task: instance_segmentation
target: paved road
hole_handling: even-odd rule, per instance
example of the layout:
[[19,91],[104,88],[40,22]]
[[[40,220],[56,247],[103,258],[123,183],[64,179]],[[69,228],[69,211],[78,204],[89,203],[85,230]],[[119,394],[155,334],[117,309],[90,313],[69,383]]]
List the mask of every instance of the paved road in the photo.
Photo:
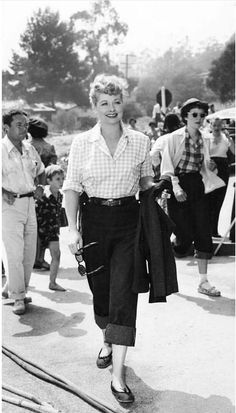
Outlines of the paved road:
[[[222,291],[222,298],[211,298],[197,293],[198,280],[196,263],[192,257],[177,261],[179,292],[169,297],[167,303],[148,304],[148,294],[139,295],[139,300],[136,347],[128,352],[126,363],[127,381],[136,396],[136,401],[129,411],[137,413],[234,413],[234,328],[234,257],[219,257],[213,258],[209,267],[210,280]],[[101,371],[96,368],[95,361],[101,345],[100,333],[93,322],[92,299],[86,280],[78,275],[75,262],[67,247],[67,229],[62,229],[61,242],[62,255],[59,282],[68,289],[65,293],[48,291],[48,272],[33,272],[31,281],[30,294],[33,299],[28,312],[20,317],[12,314],[12,300],[5,300],[2,307],[3,315],[2,342],[25,357],[68,379],[86,391],[107,402],[115,409],[119,408],[110,391],[111,368]],[[64,413],[91,413],[96,411],[77,397],[39,379],[27,373],[3,355],[2,372],[3,382],[14,386],[36,395],[43,400],[50,401]],[[2,407],[2,413],[19,413],[27,410],[4,403]]]

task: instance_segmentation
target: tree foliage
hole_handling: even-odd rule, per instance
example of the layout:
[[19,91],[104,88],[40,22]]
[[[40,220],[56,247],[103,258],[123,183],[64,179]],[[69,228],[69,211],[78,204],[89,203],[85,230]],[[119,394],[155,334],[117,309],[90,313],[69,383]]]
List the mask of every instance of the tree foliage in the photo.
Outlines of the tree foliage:
[[226,102],[235,99],[235,37],[233,37],[227,44],[225,48],[217,60],[216,58],[212,63],[209,74],[207,80],[207,86],[216,93],[222,102]]
[[161,56],[155,59],[151,59],[145,64],[146,69],[145,74],[140,79],[136,92],[136,98],[138,102],[142,103],[146,109],[149,116],[151,115],[153,106],[157,92],[164,86],[172,93],[173,99],[171,106],[175,105],[177,101],[182,102],[191,97],[212,101],[217,96],[207,88],[205,81],[212,59],[219,56],[222,46],[216,43],[210,45],[204,50],[195,54],[189,49],[188,44],[183,44],[179,47],[175,49],[170,48]]
[[75,99],[81,96],[82,89],[82,83],[88,74],[88,69],[84,62],[79,61],[78,55],[74,48],[75,39],[72,24],[60,21],[59,12],[53,12],[47,7],[45,10],[39,9],[29,20],[25,31],[20,38],[20,46],[24,53],[25,57],[19,55],[14,53],[10,66],[13,71],[18,82],[16,90],[19,94],[20,91],[28,101],[38,101],[42,100],[50,102],[54,106],[55,98],[66,96],[72,91]]
[[52,12],[48,7],[44,10],[40,9],[28,20],[26,29],[20,37],[20,45],[23,55],[13,53],[10,65],[12,74],[5,74],[3,91],[5,96],[12,96],[26,99],[28,103],[35,102],[47,102],[54,106],[56,99],[62,101],[72,101],[79,105],[89,106],[88,93],[88,88],[92,78],[97,73],[106,72],[112,74],[120,74],[118,67],[111,64],[109,57],[109,49],[117,45],[127,33],[128,28],[126,24],[121,22],[116,11],[112,6],[109,0],[99,0],[92,3],[91,11],[83,11],[74,14],[68,23],[61,21],[58,12]]
[[127,24],[121,21],[116,10],[112,6],[110,0],[100,0],[92,3],[90,12],[86,10],[77,12],[71,16],[71,21],[74,26],[76,34],[76,42],[79,50],[85,53],[85,61],[90,67],[91,78],[98,73],[106,72],[112,74],[119,74],[119,70],[117,66],[113,66],[110,61],[109,50],[113,47],[119,44],[126,35],[128,31],[128,27]]

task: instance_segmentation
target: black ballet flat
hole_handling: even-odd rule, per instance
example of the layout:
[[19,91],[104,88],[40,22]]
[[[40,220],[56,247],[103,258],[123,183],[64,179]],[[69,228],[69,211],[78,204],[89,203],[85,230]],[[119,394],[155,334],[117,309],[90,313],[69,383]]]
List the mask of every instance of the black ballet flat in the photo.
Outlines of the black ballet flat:
[[101,357],[100,355],[102,351],[102,349],[101,349],[98,355],[96,362],[97,367],[101,369],[102,369],[106,368],[111,365],[112,361],[112,352],[107,356]]
[[127,385],[126,386],[123,391],[117,391],[113,386],[111,382],[111,389],[112,393],[116,399],[119,403],[133,403],[135,399],[133,394]]

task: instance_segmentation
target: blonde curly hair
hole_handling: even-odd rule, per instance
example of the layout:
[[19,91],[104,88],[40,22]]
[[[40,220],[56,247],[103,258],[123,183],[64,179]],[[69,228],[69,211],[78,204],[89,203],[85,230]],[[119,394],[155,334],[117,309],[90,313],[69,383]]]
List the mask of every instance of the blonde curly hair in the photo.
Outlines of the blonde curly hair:
[[104,93],[104,94],[113,95],[120,95],[120,96],[123,101],[123,97],[125,93],[125,89],[127,88],[126,80],[117,76],[113,75],[112,75],[101,74],[96,76],[93,82],[90,86],[89,100],[93,107],[94,106],[95,106],[98,100],[98,95]]

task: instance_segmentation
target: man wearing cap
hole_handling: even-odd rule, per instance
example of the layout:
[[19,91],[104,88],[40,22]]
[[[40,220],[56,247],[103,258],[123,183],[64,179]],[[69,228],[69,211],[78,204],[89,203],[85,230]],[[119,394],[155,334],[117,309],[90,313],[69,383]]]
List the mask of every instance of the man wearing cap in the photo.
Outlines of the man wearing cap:
[[192,243],[194,243],[195,252],[194,256],[197,257],[200,280],[198,288],[198,292],[212,296],[219,296],[222,294],[218,290],[209,283],[207,276],[207,269],[208,261],[212,256],[212,242],[208,206],[205,194],[219,187],[224,186],[224,182],[213,172],[215,165],[210,159],[208,148],[201,131],[204,119],[208,112],[208,104],[195,98],[191,98],[184,103],[181,109],[181,117],[186,126],[171,133],[167,140],[163,154],[161,168],[161,175],[166,175],[171,177],[173,192],[171,197],[168,201],[168,207],[169,215],[176,225],[175,233],[176,235],[176,241],[173,247],[176,257],[180,258],[187,255]]
[[34,198],[42,196],[43,190],[42,186],[36,184],[44,183],[44,166],[35,148],[25,140],[27,135],[28,123],[28,118],[26,113],[20,110],[13,110],[3,115],[2,122],[6,134],[2,140],[2,234],[3,242],[6,254],[6,261],[4,265],[7,270],[7,283],[4,289],[4,296],[12,298],[15,301],[13,309],[14,313],[20,315],[24,313],[29,299],[26,295],[35,258],[36,247],[37,227]]

